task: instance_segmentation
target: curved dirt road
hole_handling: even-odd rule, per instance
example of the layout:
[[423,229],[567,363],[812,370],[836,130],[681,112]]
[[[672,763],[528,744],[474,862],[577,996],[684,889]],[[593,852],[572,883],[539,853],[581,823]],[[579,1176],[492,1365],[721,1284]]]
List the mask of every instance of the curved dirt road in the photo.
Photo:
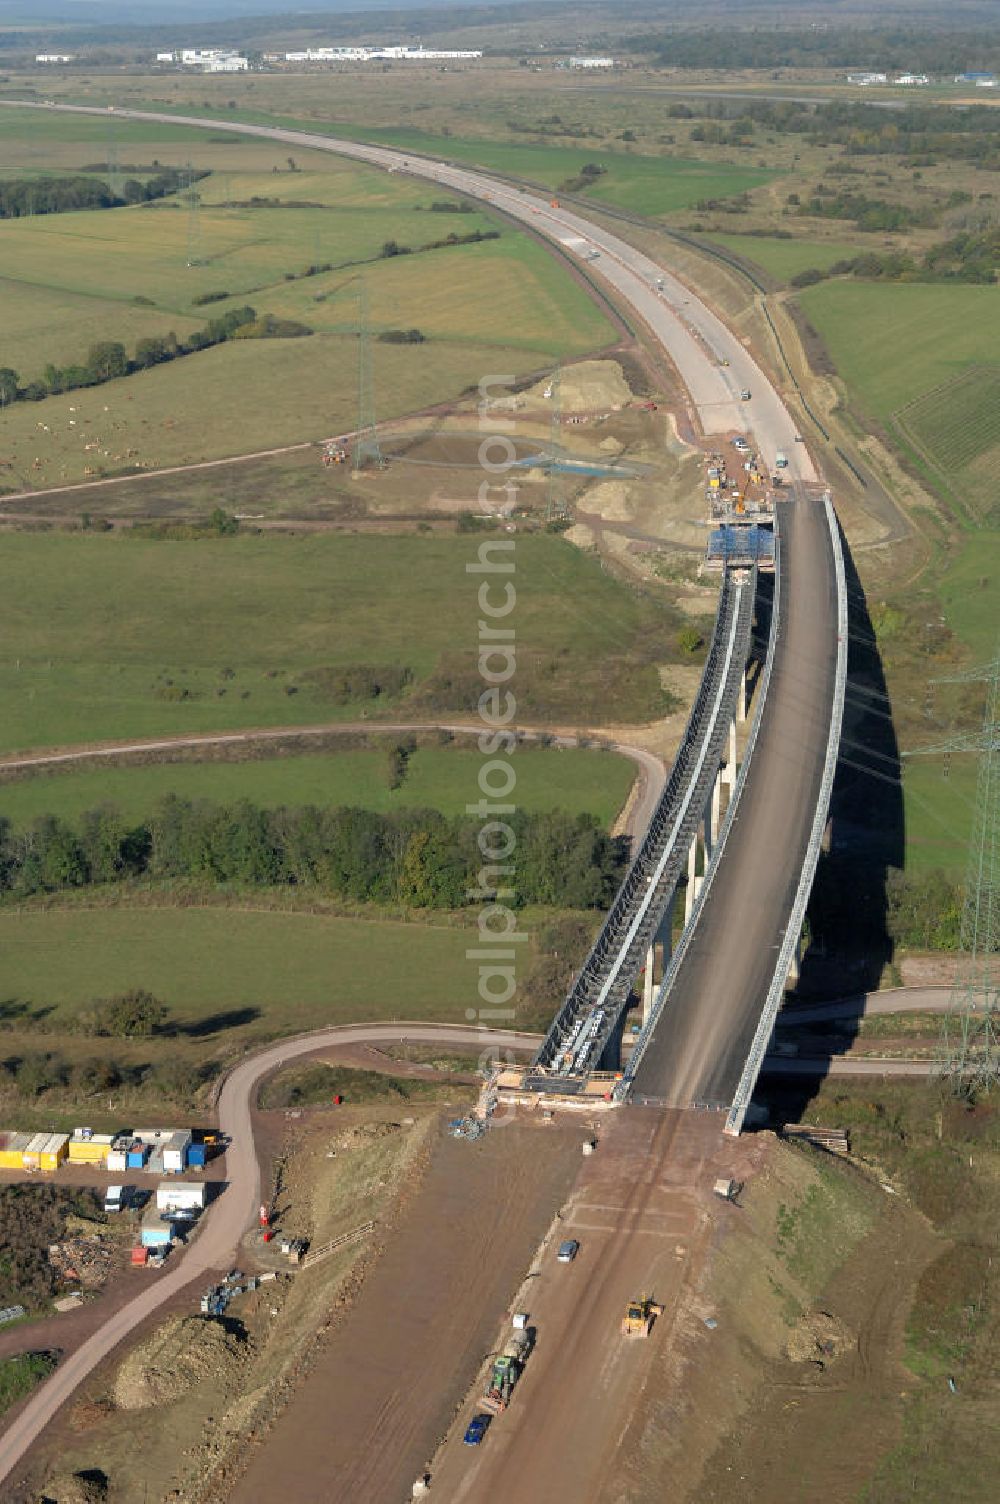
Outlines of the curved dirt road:
[[125,1337],[179,1291],[209,1271],[230,1267],[260,1200],[260,1168],[251,1134],[251,1106],[258,1083],[271,1071],[299,1057],[336,1045],[398,1040],[484,1048],[535,1050],[538,1037],[465,1026],[390,1023],[339,1027],[276,1043],[238,1064],[224,1080],[218,1102],[220,1128],[231,1140],[227,1155],[228,1187],[204,1219],[203,1226],[174,1268],[152,1279],[135,1299],[113,1315],[103,1327],[66,1358],[29,1401],[0,1438],[0,1482],[8,1477],[37,1437],[79,1385]]
[[[482,724],[463,722],[378,722],[366,720],[319,725],[261,729],[242,732],[206,733],[69,748],[54,752],[29,753],[17,756],[0,756],[0,772],[27,770],[94,760],[133,756],[178,749],[287,740],[317,736],[360,734],[371,735],[443,731],[459,737],[481,734]],[[606,739],[600,732],[602,745],[633,762],[638,776],[620,818],[622,831],[634,837],[644,834],[665,784],[667,772],[663,759],[643,747]],[[527,742],[543,741],[560,748],[580,747],[596,733],[542,728],[514,728],[518,735]]]

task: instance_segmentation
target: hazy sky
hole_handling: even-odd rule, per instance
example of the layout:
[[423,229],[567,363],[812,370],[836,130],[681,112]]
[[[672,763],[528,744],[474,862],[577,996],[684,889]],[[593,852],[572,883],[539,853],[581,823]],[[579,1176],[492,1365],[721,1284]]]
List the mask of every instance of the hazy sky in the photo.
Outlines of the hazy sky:
[[459,0],[0,0],[0,23],[44,23],[65,21],[90,24],[97,22],[166,25],[174,22],[209,21],[241,16],[277,14],[375,10],[391,8],[406,9],[459,3]]

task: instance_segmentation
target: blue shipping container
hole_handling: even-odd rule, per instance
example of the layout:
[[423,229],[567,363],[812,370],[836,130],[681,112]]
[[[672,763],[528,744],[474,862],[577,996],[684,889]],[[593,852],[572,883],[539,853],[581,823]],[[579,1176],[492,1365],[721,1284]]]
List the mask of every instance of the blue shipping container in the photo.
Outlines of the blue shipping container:
[[170,1223],[163,1221],[144,1223],[141,1229],[141,1242],[143,1247],[153,1247],[169,1245],[172,1240],[172,1227]]
[[127,1155],[127,1167],[132,1168],[143,1169],[145,1162],[145,1148],[138,1150],[130,1150]]
[[204,1167],[206,1163],[206,1145],[193,1143],[188,1146],[186,1156],[186,1164],[191,1167]]

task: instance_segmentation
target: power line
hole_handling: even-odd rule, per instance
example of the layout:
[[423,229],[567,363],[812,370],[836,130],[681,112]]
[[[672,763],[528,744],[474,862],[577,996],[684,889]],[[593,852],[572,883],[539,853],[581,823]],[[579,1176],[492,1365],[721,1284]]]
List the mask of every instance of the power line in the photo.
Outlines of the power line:
[[941,1070],[964,1095],[991,1090],[1000,1081],[1000,831],[1000,655],[986,666],[947,676],[940,682],[985,683],[987,691],[981,731],[919,750],[924,754],[976,750],[980,755],[972,833],[969,842],[965,891],[960,932],[960,954],[951,1004],[944,1023],[940,1060]]
[[185,186],[183,195],[187,202],[188,210],[187,245],[187,254],[186,265],[190,268],[202,266],[205,262],[203,251],[200,211],[200,194],[197,188],[194,170],[190,162],[185,165]]
[[353,457],[353,472],[360,473],[368,463],[378,469],[384,468],[385,462],[381,449],[377,429],[374,377],[367,285],[361,277],[358,283],[358,418]]

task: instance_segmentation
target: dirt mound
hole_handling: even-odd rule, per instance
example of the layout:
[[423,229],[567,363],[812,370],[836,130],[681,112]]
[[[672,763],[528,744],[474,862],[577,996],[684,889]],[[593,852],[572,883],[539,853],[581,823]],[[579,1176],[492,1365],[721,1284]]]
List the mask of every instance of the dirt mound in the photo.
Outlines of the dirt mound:
[[197,1316],[171,1319],[162,1325],[149,1341],[129,1355],[118,1370],[113,1392],[116,1405],[122,1410],[142,1410],[177,1399],[190,1388],[211,1376],[215,1381],[231,1379],[250,1355],[250,1344],[214,1319]]
[[590,488],[581,505],[581,509],[588,514],[598,515],[607,521],[626,521],[633,517],[633,509],[630,504],[628,484],[618,480],[607,480],[599,483]]
[[[558,401],[563,412],[570,413],[575,412],[616,411],[627,405],[633,397],[618,362],[608,360],[583,362],[562,368],[559,379]],[[544,393],[552,387],[551,378],[545,378],[530,389],[530,398],[547,400]]]
[[396,1122],[379,1122],[359,1125],[350,1129],[335,1141],[335,1146],[340,1152],[367,1147],[371,1142],[389,1137],[401,1130],[401,1125]]
[[794,1362],[813,1362],[822,1367],[841,1355],[851,1347],[854,1339],[846,1325],[838,1318],[823,1310],[805,1315],[790,1333],[785,1349],[787,1357]]
[[51,1477],[40,1494],[38,1504],[103,1504],[108,1496],[108,1484],[103,1475],[94,1472],[78,1473],[59,1472]]

